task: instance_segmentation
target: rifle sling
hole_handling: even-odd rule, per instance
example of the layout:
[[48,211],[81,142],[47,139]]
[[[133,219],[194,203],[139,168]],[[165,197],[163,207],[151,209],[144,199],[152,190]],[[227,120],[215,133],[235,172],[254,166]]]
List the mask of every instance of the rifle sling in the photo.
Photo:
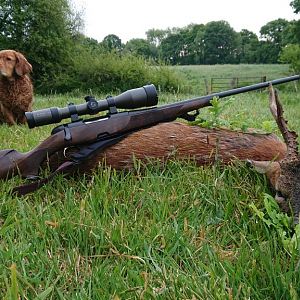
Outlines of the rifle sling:
[[22,196],[35,191],[52,180],[54,176],[61,173],[62,174],[66,174],[71,171],[76,164],[75,162],[70,161],[66,161],[61,165],[52,173],[46,178],[37,180],[31,183],[23,185],[13,188],[12,193],[18,196]]
[[35,191],[46,184],[54,178],[58,174],[68,174],[75,170],[80,164],[84,163],[84,161],[97,153],[102,150],[117,143],[122,139],[129,135],[127,134],[129,133],[125,134],[119,135],[109,139],[97,141],[88,145],[84,145],[80,146],[78,151],[70,156],[71,159],[61,164],[54,172],[50,174],[47,178],[39,179],[31,183],[23,185],[13,188],[12,192],[18,196],[22,196]]

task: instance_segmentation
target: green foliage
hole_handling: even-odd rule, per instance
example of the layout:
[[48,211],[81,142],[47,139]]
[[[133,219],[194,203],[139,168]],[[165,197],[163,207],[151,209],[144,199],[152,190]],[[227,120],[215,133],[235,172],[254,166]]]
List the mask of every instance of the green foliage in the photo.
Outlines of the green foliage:
[[278,62],[279,54],[281,50],[285,45],[291,41],[287,39],[290,26],[290,22],[284,19],[278,18],[280,19],[274,20],[269,22],[261,28],[260,33],[262,38],[264,42],[262,44],[263,46],[261,54],[265,53],[264,54],[264,59],[260,61],[264,62],[262,63],[270,62],[274,63]]
[[124,48],[124,53],[128,52],[134,55],[140,56],[145,58],[148,59],[153,58],[151,59],[156,59],[158,58],[157,49],[155,46],[148,41],[144,39],[130,39],[126,44]]
[[106,50],[110,51],[114,51],[119,52],[123,49],[123,46],[120,38],[117,36],[113,34],[109,34],[111,35],[108,35],[103,39],[102,44]]
[[152,44],[156,46],[159,54],[159,58],[173,65],[206,64],[229,63],[278,63],[278,57],[279,53],[284,46],[290,43],[297,43],[300,39],[299,29],[300,25],[300,21],[289,21],[280,18],[269,22],[260,29],[261,35],[260,40],[254,32],[244,29],[236,33],[227,21],[215,21],[204,24],[191,24],[182,28],[174,28],[166,30],[150,29],[147,33],[147,40]]
[[206,24],[203,38],[204,40],[204,47],[203,51],[206,53],[205,58],[205,63],[210,64],[216,64],[233,63],[237,61],[236,53],[236,49],[238,44],[237,34],[229,24],[228,22],[224,21],[218,21],[216,22],[210,22]]
[[276,20],[274,20],[269,22],[260,29],[260,33],[263,39],[274,43],[274,45],[285,46],[283,43],[284,39],[284,36],[288,28],[290,23],[287,20],[280,18]]
[[276,131],[277,127],[277,125],[275,121],[273,121],[267,120],[262,122],[262,128],[264,132],[269,133],[274,133]]
[[160,49],[160,53],[162,58],[167,62],[174,65],[179,64],[180,62],[181,57],[184,45],[184,38],[181,33],[173,33],[169,35],[161,42]]
[[251,63],[256,63],[258,60],[257,49],[259,46],[259,41],[257,35],[249,30],[244,29],[239,33],[238,40],[239,38],[238,56],[239,54],[240,63],[246,63],[244,62]]
[[300,11],[300,0],[293,0],[290,4],[294,10],[294,13],[298,14]]
[[280,239],[285,250],[291,255],[294,253],[299,253],[300,249],[300,223],[294,226],[292,222],[292,218],[281,212],[280,213],[279,207],[274,198],[268,194],[264,194],[264,204],[265,212],[257,208],[253,202],[250,206],[253,210],[256,215],[270,228],[275,229]]
[[300,45],[296,44],[289,44],[291,45],[287,45],[282,51],[280,55],[280,60],[281,62],[290,64],[291,68],[295,73],[299,73],[300,71]]
[[75,90],[96,93],[123,91],[132,88],[138,87],[147,84],[152,83],[163,90],[168,91],[177,90],[180,85],[182,80],[179,75],[175,74],[168,68],[161,66],[154,67],[153,64],[140,57],[130,54],[119,55],[118,53],[114,52],[88,51],[88,49],[83,47],[78,48],[72,59],[72,64],[64,72],[55,77],[55,82],[51,81],[51,85],[45,86],[46,90],[51,88],[63,92]]
[[196,24],[192,24],[182,28],[174,28],[160,41],[158,49],[160,58],[172,64],[198,64],[203,63],[203,32],[205,27],[202,23],[201,25]]
[[133,54],[122,52],[123,48],[120,38],[113,34],[107,35],[101,43],[85,37],[78,33],[82,21],[79,13],[73,11],[68,0],[44,0],[32,2],[0,0],[0,45],[1,49],[15,49],[24,53],[28,60],[33,66],[33,80],[36,93],[67,92],[76,90],[102,92],[121,91],[152,82],[164,89],[171,91],[177,90],[180,85],[180,80],[176,75],[172,75],[170,70],[159,67],[155,67],[150,62],[137,56],[137,54],[146,57],[152,56],[152,52],[145,53],[147,48],[129,49]]
[[[225,127],[229,128],[233,130],[240,130],[246,133],[250,126],[250,122],[247,120],[245,112],[241,111],[236,112],[231,114],[229,119],[226,113],[232,105],[236,100],[233,96],[225,101],[220,100],[215,96],[210,102],[211,106],[206,109],[206,113],[203,117],[202,113],[196,121],[191,123],[193,125],[199,125],[200,127],[211,128],[218,128]],[[275,132],[276,128],[276,123],[273,121],[266,120],[261,123],[259,130],[267,133],[271,133]],[[253,129],[250,131],[253,132]]]
[[224,111],[225,107],[229,105],[229,101],[225,102],[220,101],[217,97],[215,97],[210,101],[211,105],[211,106],[207,108],[208,116],[206,119],[201,118],[192,123],[192,125],[198,125],[202,127],[209,128],[213,128],[224,127],[229,125],[229,122],[221,118],[221,115]]
[[170,30],[153,29],[149,29],[146,33],[147,39],[152,45],[159,46],[162,40],[168,35]]

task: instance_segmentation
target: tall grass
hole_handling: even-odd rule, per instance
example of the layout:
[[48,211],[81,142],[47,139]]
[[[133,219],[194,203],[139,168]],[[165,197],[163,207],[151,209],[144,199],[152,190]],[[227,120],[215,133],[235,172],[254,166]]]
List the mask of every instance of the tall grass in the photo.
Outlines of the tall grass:
[[[158,164],[143,166],[138,162],[133,172],[117,172],[108,167],[99,167],[93,176],[67,179],[59,176],[48,185],[30,195],[20,198],[10,194],[11,188],[24,182],[17,177],[0,183],[0,298],[20,299],[298,299],[300,295],[300,256],[298,252],[288,252],[284,247],[277,231],[260,220],[251,209],[251,203],[263,211],[264,193],[272,193],[264,176],[256,173],[242,162],[237,162],[224,168],[217,164],[209,167],[196,167],[192,161],[186,162],[170,161],[165,167]],[[222,118],[231,120],[237,116],[246,126],[264,130],[264,122],[273,122],[268,109],[268,94],[255,92],[236,96],[224,110]],[[3,149],[11,147],[26,152],[48,135],[53,125],[37,128],[31,131],[24,126],[9,127],[2,124],[0,134]],[[289,124],[300,133],[299,93],[282,91],[281,96]],[[36,97],[36,108],[65,105],[69,101],[80,102],[81,97],[72,97],[51,95],[47,97]],[[161,102],[173,102],[193,95],[161,94]],[[208,113],[203,109],[204,116]]]

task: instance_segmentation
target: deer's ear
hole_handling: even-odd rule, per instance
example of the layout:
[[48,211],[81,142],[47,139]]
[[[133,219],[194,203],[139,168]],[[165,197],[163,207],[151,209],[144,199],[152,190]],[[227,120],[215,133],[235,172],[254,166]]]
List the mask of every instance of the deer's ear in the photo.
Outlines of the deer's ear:
[[269,180],[272,186],[273,186],[275,189],[277,180],[280,175],[281,171],[280,164],[277,162],[264,161],[260,161],[248,160],[248,163],[250,163],[258,173],[265,174]]

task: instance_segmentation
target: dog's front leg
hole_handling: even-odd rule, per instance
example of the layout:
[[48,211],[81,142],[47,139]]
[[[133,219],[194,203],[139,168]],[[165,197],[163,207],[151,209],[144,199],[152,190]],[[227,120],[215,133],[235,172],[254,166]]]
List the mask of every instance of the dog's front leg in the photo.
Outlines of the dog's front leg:
[[1,102],[0,105],[1,120],[4,123],[6,123],[10,125],[15,125],[16,123],[16,122],[13,115],[11,111],[10,111],[6,108],[5,107]]

